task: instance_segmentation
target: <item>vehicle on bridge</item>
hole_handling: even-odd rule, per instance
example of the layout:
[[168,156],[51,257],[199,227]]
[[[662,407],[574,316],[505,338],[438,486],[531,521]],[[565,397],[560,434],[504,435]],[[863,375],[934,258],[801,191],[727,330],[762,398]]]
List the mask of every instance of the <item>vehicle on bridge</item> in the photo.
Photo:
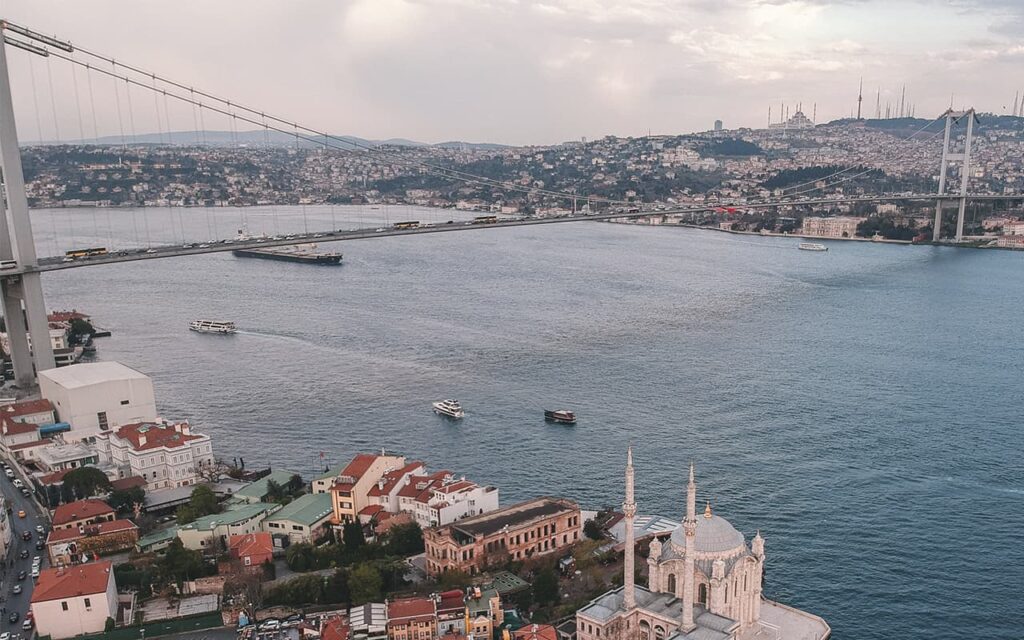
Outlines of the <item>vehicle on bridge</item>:
[[97,248],[79,249],[66,251],[65,260],[73,260],[81,258],[104,255],[108,255],[108,250],[102,246]]
[[398,222],[393,225],[393,229],[412,229],[417,228],[421,225],[419,221],[405,221],[401,222]]
[[497,216],[491,215],[493,216],[479,216],[474,218],[471,222],[473,224],[488,224],[497,223],[499,219]]

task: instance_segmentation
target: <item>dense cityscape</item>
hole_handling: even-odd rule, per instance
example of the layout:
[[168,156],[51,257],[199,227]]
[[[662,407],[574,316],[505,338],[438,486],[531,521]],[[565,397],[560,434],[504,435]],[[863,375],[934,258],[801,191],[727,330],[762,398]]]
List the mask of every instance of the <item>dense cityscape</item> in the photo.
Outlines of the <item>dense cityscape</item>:
[[[1024,24],[1024,11],[992,0],[993,23],[973,24],[941,54],[882,24],[907,22],[880,2],[610,2],[480,3],[355,0],[333,10],[228,2],[229,10],[124,6],[119,14],[60,8],[110,55],[0,19],[0,233],[0,640],[796,640],[1009,637],[1021,628],[1017,592],[1022,558],[1018,415],[1020,360],[1011,320],[1024,302],[1019,263],[1024,247],[1024,97],[1005,66],[1021,56],[1007,26]],[[925,29],[944,37],[967,13],[909,0]],[[322,131],[363,131],[367,122],[450,142],[359,138]],[[253,107],[259,101],[332,123],[324,130]],[[148,68],[160,60],[199,80],[221,82],[204,90]],[[234,56],[260,70],[263,85],[247,87]],[[765,120],[752,127],[754,106],[772,101]],[[171,34],[188,52],[160,48]],[[919,103],[944,105],[931,120]]]

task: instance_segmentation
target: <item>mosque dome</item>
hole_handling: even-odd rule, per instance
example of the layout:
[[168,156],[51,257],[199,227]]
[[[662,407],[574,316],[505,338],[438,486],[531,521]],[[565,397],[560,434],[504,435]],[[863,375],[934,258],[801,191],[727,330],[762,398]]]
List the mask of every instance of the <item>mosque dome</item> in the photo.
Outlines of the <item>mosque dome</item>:
[[[745,549],[745,540],[743,534],[738,531],[724,518],[710,513],[696,517],[695,552],[700,553],[722,553],[737,552]],[[686,544],[685,530],[682,524],[671,533],[671,543],[681,550],[685,548]]]

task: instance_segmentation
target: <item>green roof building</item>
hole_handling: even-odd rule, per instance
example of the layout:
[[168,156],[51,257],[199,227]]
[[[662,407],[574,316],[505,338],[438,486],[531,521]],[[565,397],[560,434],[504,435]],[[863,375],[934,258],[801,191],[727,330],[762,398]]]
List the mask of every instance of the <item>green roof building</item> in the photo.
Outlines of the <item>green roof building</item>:
[[332,513],[331,494],[319,493],[302,495],[280,509],[263,522],[263,530],[273,534],[276,546],[284,546],[283,541],[286,537],[290,543],[315,542],[323,538],[329,530]]
[[264,501],[268,496],[267,485],[271,480],[282,486],[287,485],[296,473],[288,470],[276,470],[264,477],[251,483],[235,492],[231,499],[232,503],[245,502],[253,503]]
[[228,510],[221,513],[207,515],[178,528],[178,536],[186,548],[204,551],[220,541],[226,549],[230,536],[247,534],[262,531],[262,522],[269,515],[280,509],[280,504],[256,502],[230,505]]

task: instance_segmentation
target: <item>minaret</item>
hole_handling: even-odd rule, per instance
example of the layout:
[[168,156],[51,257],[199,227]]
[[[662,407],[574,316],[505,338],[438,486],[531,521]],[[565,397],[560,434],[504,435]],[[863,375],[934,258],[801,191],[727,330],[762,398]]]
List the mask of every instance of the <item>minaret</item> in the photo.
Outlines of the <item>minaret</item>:
[[695,547],[695,540],[697,524],[696,513],[696,488],[694,466],[691,461],[687,491],[687,499],[686,516],[683,523],[685,535],[685,548],[683,586],[683,605],[681,627],[681,631],[688,632],[695,628],[693,612],[694,601]]
[[636,606],[635,595],[635,555],[634,520],[636,513],[636,504],[634,498],[634,473],[632,457],[632,449],[630,445],[627,454],[627,462],[625,474],[625,500],[623,504],[623,511],[625,523],[624,577],[624,597],[623,604],[626,611],[632,610]]

